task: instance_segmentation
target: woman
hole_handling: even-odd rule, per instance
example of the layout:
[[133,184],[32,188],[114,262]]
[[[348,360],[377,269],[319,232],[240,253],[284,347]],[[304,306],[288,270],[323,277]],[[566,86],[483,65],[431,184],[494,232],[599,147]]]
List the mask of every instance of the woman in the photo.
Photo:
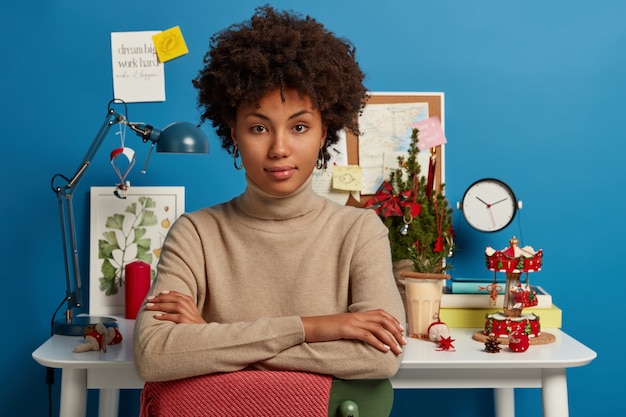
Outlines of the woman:
[[232,26],[213,36],[204,67],[195,80],[203,121],[211,121],[226,150],[233,155],[235,168],[245,168],[247,184],[245,192],[228,202],[181,216],[171,229],[163,247],[155,281],[144,309],[138,315],[135,331],[135,362],[140,376],[147,381],[161,381],[242,369],[310,371],[347,379],[373,379],[393,377],[399,366],[404,343],[403,306],[393,278],[387,230],[374,211],[338,205],[312,192],[312,169],[324,166],[329,158],[327,148],[338,141],[338,131],[345,128],[358,134],[357,117],[367,98],[362,75],[350,43],[338,38],[313,19],[264,7],[258,9],[250,21]]

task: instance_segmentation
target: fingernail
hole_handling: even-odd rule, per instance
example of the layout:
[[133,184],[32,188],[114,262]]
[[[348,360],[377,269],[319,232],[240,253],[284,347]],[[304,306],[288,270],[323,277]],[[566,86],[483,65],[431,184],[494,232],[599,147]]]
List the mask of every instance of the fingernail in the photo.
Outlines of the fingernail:
[[153,317],[157,318],[162,316],[162,313],[158,313],[153,316]]
[[160,293],[162,294],[168,294],[171,292],[169,290],[165,290]]
[[147,304],[146,302],[146,307],[151,307],[155,305],[156,304],[148,302]]
[[397,345],[397,346],[401,353],[403,350],[403,348],[399,345]]
[[154,296],[148,296],[147,298],[148,300],[152,300],[156,297]]
[[391,349],[390,346],[389,346],[385,344],[384,347],[387,351]]

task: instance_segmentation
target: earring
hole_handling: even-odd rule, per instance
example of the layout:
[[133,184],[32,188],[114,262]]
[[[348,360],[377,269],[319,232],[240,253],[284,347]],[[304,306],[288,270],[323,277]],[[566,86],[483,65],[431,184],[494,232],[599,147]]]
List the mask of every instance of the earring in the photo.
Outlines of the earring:
[[237,161],[238,157],[240,156],[240,152],[239,151],[238,146],[235,145],[233,153],[233,158],[234,156],[233,162],[235,169],[240,170],[243,168],[243,162],[241,162],[238,166]]
[[324,156],[323,148],[320,148],[318,155],[318,156],[315,167],[320,170],[324,168],[326,168],[326,162]]

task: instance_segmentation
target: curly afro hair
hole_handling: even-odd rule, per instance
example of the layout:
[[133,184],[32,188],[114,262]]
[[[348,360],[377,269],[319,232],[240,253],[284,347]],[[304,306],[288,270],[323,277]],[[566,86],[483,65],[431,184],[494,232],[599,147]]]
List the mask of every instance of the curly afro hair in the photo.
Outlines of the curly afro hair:
[[336,36],[313,18],[301,16],[291,11],[278,11],[267,5],[257,8],[251,20],[229,26],[211,37],[209,50],[204,57],[204,66],[193,81],[193,85],[198,91],[198,105],[201,110],[201,122],[211,121],[222,143],[222,147],[232,155],[234,148],[229,126],[235,119],[237,107],[241,105],[256,105],[265,94],[276,89],[295,88],[301,96],[308,96],[321,114],[322,120],[327,129],[327,138],[322,150],[323,160],[317,161],[324,167],[329,158],[327,148],[338,141],[338,132],[344,128],[358,136],[358,115],[363,108],[368,96],[363,83],[364,75],[355,59],[355,49],[350,41]]

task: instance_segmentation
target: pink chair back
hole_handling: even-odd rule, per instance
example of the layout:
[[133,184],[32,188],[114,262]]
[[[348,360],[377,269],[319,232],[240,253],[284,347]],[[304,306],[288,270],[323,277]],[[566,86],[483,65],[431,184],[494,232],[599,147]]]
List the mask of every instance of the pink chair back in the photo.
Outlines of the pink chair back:
[[298,415],[312,417],[327,417],[330,391],[332,380],[332,376],[292,371],[261,371],[244,370],[236,372],[213,374],[171,381],[146,383],[141,396],[141,406],[140,417],[292,417]]

